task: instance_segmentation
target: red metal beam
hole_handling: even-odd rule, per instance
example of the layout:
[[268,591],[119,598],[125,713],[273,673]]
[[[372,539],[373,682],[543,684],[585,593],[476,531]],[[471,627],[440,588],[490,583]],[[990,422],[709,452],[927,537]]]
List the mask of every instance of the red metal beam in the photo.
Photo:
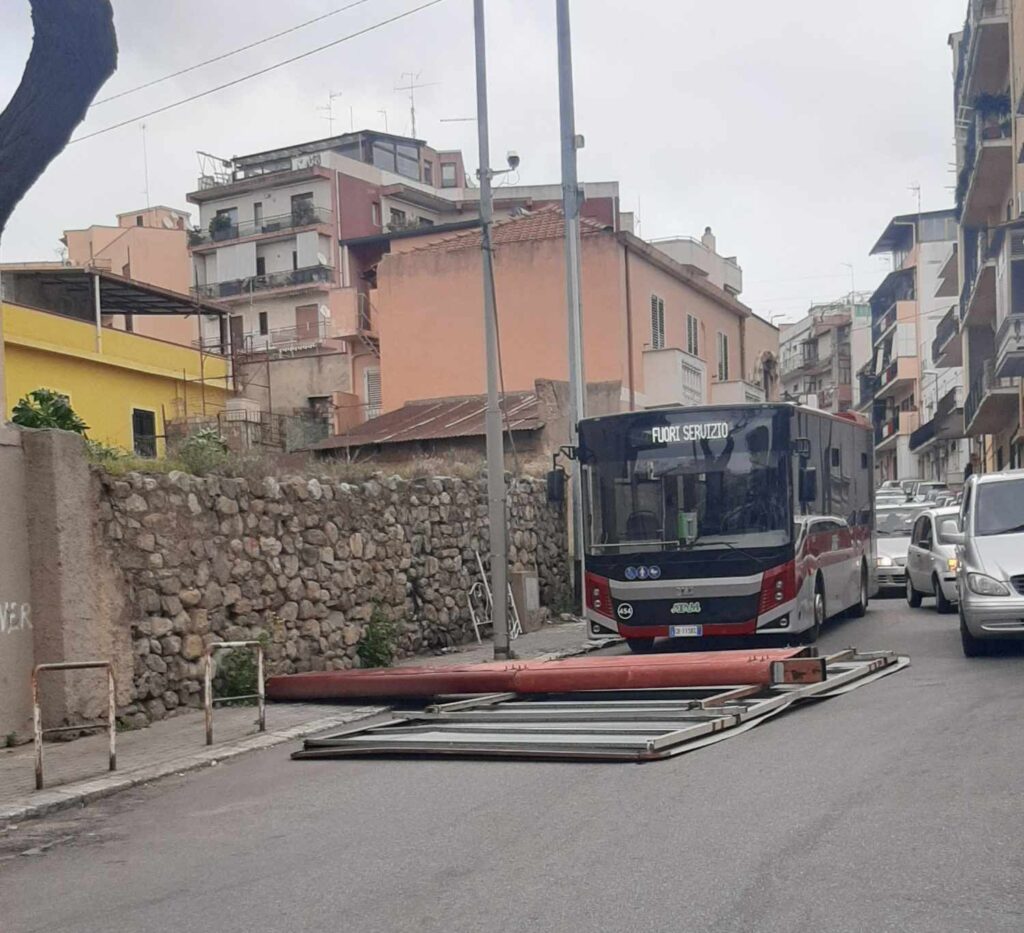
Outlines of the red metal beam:
[[432,668],[377,669],[306,673],[271,677],[266,684],[266,698],[277,701],[315,700],[372,697],[402,697],[425,698],[441,695],[500,693],[539,694],[596,690],[745,685],[821,681],[825,676],[823,659],[800,657],[807,649],[796,648],[747,651],[724,651],[657,655],[648,657],[574,658],[555,661],[514,661]]

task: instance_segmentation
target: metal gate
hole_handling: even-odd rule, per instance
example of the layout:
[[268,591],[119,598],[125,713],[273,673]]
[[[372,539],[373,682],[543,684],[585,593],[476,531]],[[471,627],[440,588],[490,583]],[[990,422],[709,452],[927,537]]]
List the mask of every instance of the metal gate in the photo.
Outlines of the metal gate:
[[908,666],[910,660],[890,652],[861,652],[851,649],[825,658],[827,679],[820,683],[608,691],[522,697],[511,694],[495,694],[435,705],[415,713],[305,741],[304,748],[291,756],[296,759],[384,756],[553,759],[600,761],[649,761],[672,757],[741,733],[797,704],[839,695]]

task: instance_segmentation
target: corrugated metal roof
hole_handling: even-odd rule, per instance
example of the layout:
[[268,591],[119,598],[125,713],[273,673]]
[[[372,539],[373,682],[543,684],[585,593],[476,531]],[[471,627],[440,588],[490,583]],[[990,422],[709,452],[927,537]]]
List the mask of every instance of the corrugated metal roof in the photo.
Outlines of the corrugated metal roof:
[[[350,432],[329,437],[311,446],[312,450],[325,450],[377,444],[388,444],[423,440],[483,436],[485,432],[486,397],[482,396],[470,396],[410,402],[401,408],[372,419]],[[503,421],[503,430],[522,431],[536,431],[543,427],[538,397],[532,392],[506,393],[502,410],[507,414]]]
[[[491,230],[491,241],[494,246],[518,242],[560,238],[564,236],[564,213],[558,205],[552,205],[528,214],[513,217],[493,223]],[[420,247],[418,251],[447,252],[474,248],[479,249],[481,245],[481,231],[475,230],[470,232],[441,239]],[[580,217],[580,236],[603,233],[611,229],[591,219]]]

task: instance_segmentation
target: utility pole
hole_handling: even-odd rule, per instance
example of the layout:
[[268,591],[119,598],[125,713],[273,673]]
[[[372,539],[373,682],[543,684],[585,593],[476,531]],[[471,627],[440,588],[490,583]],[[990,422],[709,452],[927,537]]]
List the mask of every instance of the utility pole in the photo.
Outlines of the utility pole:
[[[569,5],[568,0],[556,0],[559,94],[563,205],[565,234],[566,290],[568,329],[570,446],[578,446],[578,423],[586,414],[580,279],[580,193],[577,170],[577,151],[584,143],[576,134],[575,124]],[[586,618],[585,571],[581,484],[581,467],[578,459],[573,459],[571,492],[573,553],[578,566],[578,576],[581,598],[581,615]]]
[[486,45],[484,11],[484,0],[474,0],[474,16],[479,153],[480,209],[483,275],[483,297],[487,384],[486,433],[488,508],[490,533],[492,612],[495,660],[510,658],[508,618],[506,497],[503,441],[498,386],[498,351],[493,263],[491,243],[492,201],[492,174],[490,165],[486,65]]

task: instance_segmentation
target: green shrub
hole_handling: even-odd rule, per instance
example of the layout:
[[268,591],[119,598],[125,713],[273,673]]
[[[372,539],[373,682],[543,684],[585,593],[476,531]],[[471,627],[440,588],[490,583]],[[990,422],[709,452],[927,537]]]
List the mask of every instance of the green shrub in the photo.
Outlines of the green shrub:
[[88,430],[88,426],[72,409],[68,397],[54,390],[43,388],[38,388],[19,400],[13,409],[11,422],[25,427],[58,429],[69,431],[82,435]]
[[[250,696],[257,693],[257,679],[258,669],[256,651],[251,647],[242,647],[218,653],[216,657],[216,668],[213,680],[214,697]],[[221,704],[231,706],[254,705],[257,701],[253,699]],[[258,639],[266,652],[269,643],[269,636],[262,632]]]
[[380,606],[375,606],[361,636],[357,649],[357,653],[364,667],[391,667],[397,652],[398,628],[395,623],[388,618]]
[[190,435],[178,448],[176,458],[183,466],[187,472],[200,476],[213,472],[228,462],[229,454],[227,443],[214,428],[203,428]]
[[135,459],[133,455],[122,448],[105,444],[101,442],[87,439],[86,444],[88,457],[91,462],[108,468],[115,464],[121,464]]

